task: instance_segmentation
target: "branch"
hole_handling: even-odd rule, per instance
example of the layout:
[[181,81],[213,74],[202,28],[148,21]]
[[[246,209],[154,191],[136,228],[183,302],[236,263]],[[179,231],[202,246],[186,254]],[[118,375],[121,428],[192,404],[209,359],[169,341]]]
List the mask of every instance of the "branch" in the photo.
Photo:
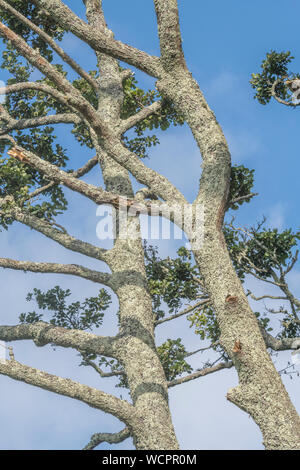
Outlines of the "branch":
[[190,352],[187,353],[183,356],[186,358],[198,353],[198,352],[202,352],[206,351],[219,344],[219,341],[218,341],[216,342],[215,342],[206,347],[197,349],[197,350]]
[[86,357],[86,356],[83,352],[82,357],[83,355],[83,363],[90,366],[103,378],[114,377],[118,375],[125,375],[125,371],[106,372],[105,372],[98,366],[92,361]]
[[284,287],[284,284],[275,282],[265,278],[258,275],[254,272],[249,269],[245,268],[244,267],[245,272],[252,275],[254,277],[260,280],[273,285],[277,286],[281,288]]
[[130,437],[130,432],[128,428],[126,427],[121,431],[117,433],[97,433],[91,436],[90,442],[82,449],[85,450],[92,450],[99,445],[104,442],[106,442],[110,444],[117,444],[124,441],[125,440]]
[[289,263],[287,267],[283,272],[283,274],[284,276],[289,273],[294,266],[298,259],[299,250],[296,250],[295,255],[293,256],[290,265]]
[[[14,130],[19,130],[37,127],[46,125],[61,124],[61,123],[68,124],[76,124],[82,121],[76,114],[70,113],[65,113],[63,114],[50,115],[29,119],[22,119],[18,120],[12,119],[6,123],[6,127],[0,130],[1,134],[5,134]],[[1,95],[1,88],[0,93]]]
[[152,76],[159,77],[162,72],[159,58],[148,54],[135,48],[114,39],[113,37],[107,36],[103,33],[91,27],[81,19],[60,0],[33,0],[34,4],[47,12],[65,29],[70,31],[79,38],[89,45],[96,51],[103,53],[132,65]]
[[54,83],[62,92],[66,94],[66,98],[70,104],[79,111],[89,120],[95,124],[96,128],[100,129],[101,125],[95,109],[71,83],[52,65],[40,55],[39,51],[33,49],[20,37],[2,23],[0,23],[0,35],[11,42],[11,43],[24,58],[25,58],[35,67]]
[[249,291],[248,292],[249,294],[252,299],[256,301],[260,301],[260,300],[268,298],[268,299],[277,300],[290,300],[286,297],[280,296],[264,295],[259,297],[254,296],[254,294]]
[[114,349],[115,337],[100,336],[77,329],[69,329],[57,326],[44,322],[30,323],[32,324],[27,323],[10,326],[0,325],[0,340],[8,342],[23,340],[33,340],[36,345],[40,347],[50,344],[54,344],[62,347],[75,349],[81,353],[83,352],[110,357],[118,359],[118,351]]
[[242,196],[236,198],[229,201],[227,205],[227,208],[230,208],[231,205],[242,201],[250,198],[250,199],[254,197],[255,196],[259,195],[259,193],[249,193],[249,194]]
[[283,338],[279,339],[274,337],[270,334],[263,328],[261,326],[261,331],[267,347],[268,347],[276,351],[291,350],[295,350],[300,349],[300,338]]
[[28,45],[25,40],[9,28],[0,22],[0,36],[9,41],[18,51],[25,58],[34,66],[42,72],[46,76],[50,79],[65,93],[74,93],[76,97],[79,93],[77,89],[52,65],[45,59],[41,56],[38,50],[35,50]]
[[41,233],[47,237],[55,241],[65,248],[82,254],[89,257],[103,261],[106,261],[106,256],[107,250],[98,247],[78,239],[53,227],[49,222],[44,219],[39,218],[27,213],[22,212],[17,206],[10,211],[10,215],[17,221]]
[[[70,172],[70,173],[73,177],[78,178],[85,175],[86,174],[93,168],[98,164],[98,160],[97,156],[95,156],[88,160],[82,167],[75,171]],[[37,189],[28,195],[28,198],[25,199],[26,201],[35,197],[54,186],[58,184],[52,180],[51,182],[44,186]]]
[[[20,92],[27,90],[36,90],[52,96],[60,102],[66,106],[71,107],[67,99],[67,96],[57,90],[53,87],[39,82],[22,82],[2,87],[0,89],[0,95],[2,95]],[[12,119],[10,116],[10,120]]]
[[211,301],[208,299],[206,299],[199,302],[198,302],[192,306],[187,307],[187,308],[180,312],[169,317],[158,320],[155,322],[155,326],[156,326],[165,322],[170,321],[179,317],[185,315],[190,312],[202,305],[204,305]]
[[37,262],[23,261],[19,261],[7,258],[0,258],[0,267],[12,269],[19,270],[42,273],[48,273],[65,274],[77,276],[95,282],[111,287],[111,275],[107,273],[103,273],[89,269],[80,265],[70,264],[49,263]]
[[24,24],[39,35],[57,54],[83,78],[97,91],[98,89],[98,83],[75,62],[50,36],[15,9],[11,5],[7,4],[4,0],[0,0],[0,6],[7,10],[11,13],[17,18]]
[[274,98],[275,100],[281,104],[283,104],[286,106],[292,107],[294,108],[298,106],[299,106],[300,102],[296,103],[288,101],[286,101],[277,96],[275,89],[277,84],[283,81],[283,78],[280,78],[276,80],[275,81],[272,85],[271,90],[271,94]]
[[16,151],[23,155],[22,160],[47,176],[51,180],[59,184],[63,184],[70,189],[84,195],[98,204],[109,204],[116,205],[118,201],[118,197],[114,194],[106,191],[101,188],[94,186],[83,181],[79,181],[72,173],[68,173],[60,169],[56,166],[44,160],[35,154],[17,144],[10,136],[2,136],[2,138],[9,138],[14,143]]
[[281,289],[287,297],[290,302],[292,306],[295,305],[299,308],[300,308],[300,301],[294,296],[290,290],[289,291],[288,285],[285,281],[284,276],[284,272],[281,267],[281,274],[280,279],[277,275],[274,270],[271,270],[271,273],[274,280],[276,284],[280,286]]
[[[37,170],[47,175],[48,178],[58,184],[62,184],[70,189],[79,193],[87,197],[97,204],[108,204],[113,206],[117,209],[123,208],[128,210],[130,208],[132,212],[154,215],[163,215],[172,220],[173,214],[168,209],[172,209],[179,211],[179,215],[182,216],[182,206],[174,204],[170,207],[158,200],[155,204],[151,201],[140,202],[133,199],[128,199],[102,189],[93,185],[77,179],[70,173],[65,172],[54,165],[44,160],[33,153],[17,144],[11,136],[3,135],[0,138],[9,140],[16,146],[8,153],[13,157],[33,167]],[[150,176],[153,172],[158,178],[157,184],[162,180],[165,182],[166,190],[169,189],[169,198],[173,196],[172,185],[166,179],[149,168]],[[175,193],[179,195],[185,201],[184,196],[174,188]],[[167,182],[172,186],[168,188]],[[122,148],[124,147],[120,144]]]
[[131,116],[125,120],[122,120],[120,126],[120,131],[122,134],[129,130],[131,128],[138,124],[140,122],[152,115],[156,113],[161,109],[162,105],[161,101],[156,101],[150,105],[146,107],[145,107],[138,112],[132,116]]
[[233,366],[233,362],[229,361],[227,362],[223,362],[213,366],[200,370],[185,377],[168,382],[168,387],[172,387],[204,376],[217,371],[221,370],[225,368],[230,368]]
[[122,144],[117,136],[110,132],[109,131],[103,143],[103,146],[109,157],[110,157],[127,170],[135,177],[138,182],[148,187],[155,195],[160,197],[170,204],[175,203],[187,205],[188,203],[184,196],[167,178],[154,170],[146,166],[134,153],[129,150]]
[[178,66],[186,68],[184,56],[182,49],[182,42],[179,23],[178,7],[177,0],[154,0],[154,4],[156,12],[160,44],[161,58],[164,69],[169,72],[173,70]]
[[134,408],[128,402],[96,389],[79,383],[67,378],[62,378],[52,374],[47,373],[38,369],[27,366],[14,360],[10,360],[0,364],[0,374],[8,376],[13,379],[62,395],[84,402],[90,406],[111,414],[127,424],[133,414]]

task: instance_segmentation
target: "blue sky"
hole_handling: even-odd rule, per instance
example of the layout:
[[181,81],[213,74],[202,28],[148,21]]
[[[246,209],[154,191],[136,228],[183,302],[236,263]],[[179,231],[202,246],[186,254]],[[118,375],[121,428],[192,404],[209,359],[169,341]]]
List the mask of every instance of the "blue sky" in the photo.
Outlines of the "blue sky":
[[[255,169],[255,191],[260,195],[236,213],[239,224],[252,225],[264,215],[268,217],[268,224],[280,228],[298,228],[298,183],[299,177],[298,112],[274,103],[262,107],[254,98],[249,81],[252,72],[257,72],[266,53],[273,49],[279,52],[289,50],[297,57],[290,67],[295,73],[300,71],[300,54],[297,49],[300,6],[295,0],[289,2],[288,12],[278,0],[240,2],[236,0],[207,2],[197,0],[179,1],[184,50],[189,68],[199,84],[224,131],[229,143],[233,161]],[[69,399],[0,376],[0,449],[77,449],[83,447],[94,432],[117,432],[123,427],[116,419]],[[235,370],[221,372],[170,390],[170,404],[177,435],[182,449],[262,449],[261,436],[258,428],[246,414],[226,401],[226,391],[238,383]],[[188,127],[184,126],[159,133],[161,144],[150,152],[149,166],[164,173],[191,201],[197,192],[201,159]],[[26,295],[34,286],[45,290],[57,284],[70,289],[82,298],[96,293],[98,287],[84,280],[53,275],[41,275],[1,270],[0,274],[1,286],[1,324],[16,324],[20,313],[32,310],[33,306],[25,302]],[[159,53],[153,4],[151,0],[103,0],[108,25],[115,33],[116,38],[154,54]],[[78,367],[78,357],[74,351],[54,350],[50,347],[37,348],[29,342],[19,342],[14,347],[16,359],[26,364],[112,392],[126,396],[123,390],[114,388],[114,379],[100,380],[93,370]],[[99,264],[80,255],[68,252],[45,238],[19,225],[15,225],[8,231],[0,234],[2,256],[25,260],[83,263],[89,267],[99,268]],[[68,192],[70,196],[70,211],[65,219],[67,228],[73,235],[99,245],[96,235],[96,207],[90,202]],[[195,336],[185,320],[181,319],[172,325],[167,323],[157,330],[157,344],[168,338],[178,338],[184,331],[184,341],[189,351],[199,347],[199,339]],[[71,128],[66,127],[56,130],[72,160],[73,168],[80,166],[94,154],[80,147],[68,132]],[[89,48],[69,34],[63,41],[65,49],[87,69],[95,68],[95,59]],[[100,334],[115,334],[117,326],[115,298],[113,305],[106,317]],[[283,379],[296,407],[300,411],[299,380]],[[161,255],[174,255],[179,242],[160,241]],[[291,287],[299,294],[299,264],[290,275]],[[137,71],[136,76],[145,88],[153,86],[154,80]],[[258,295],[266,291],[266,287],[250,279],[248,284]],[[79,14],[83,14],[82,2],[68,0],[68,4]],[[290,357],[288,352],[276,358],[276,364],[280,369]],[[94,170],[86,180],[101,185],[101,176]],[[191,362],[198,369],[208,357],[198,356]],[[124,449],[133,448],[129,440],[113,448]],[[6,81],[7,75],[3,74],[0,79]],[[101,449],[110,447],[102,444]]]

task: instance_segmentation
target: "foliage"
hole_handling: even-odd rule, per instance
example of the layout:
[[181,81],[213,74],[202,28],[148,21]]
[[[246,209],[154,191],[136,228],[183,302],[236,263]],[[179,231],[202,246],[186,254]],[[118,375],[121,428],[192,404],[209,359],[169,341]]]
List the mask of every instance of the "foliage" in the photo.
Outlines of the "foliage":
[[[300,325],[298,322],[292,321],[296,319],[291,316],[293,315],[285,315],[282,320],[281,323],[282,329],[280,333],[278,335],[279,338],[295,338],[300,337]],[[298,308],[298,312],[299,314],[299,310]]]
[[273,269],[277,269],[281,266],[286,266],[288,261],[291,261],[293,255],[292,248],[296,246],[297,242],[300,238],[300,232],[294,232],[290,229],[279,232],[277,228],[273,229],[268,229],[264,228],[260,230],[253,228],[248,231],[246,236],[227,225],[224,228],[224,233],[228,248],[234,265],[240,278],[244,281],[245,274],[254,270],[258,272],[261,278],[266,279],[270,277]]
[[[122,137],[123,144],[131,151],[141,158],[147,157],[147,149],[158,144],[159,140],[155,134],[149,135],[145,135],[145,131],[151,131],[154,129],[166,130],[172,124],[176,126],[184,124],[184,119],[176,113],[174,106],[169,103],[164,99],[161,110],[153,114],[139,123],[134,127],[134,131],[135,136],[130,137],[126,136]],[[162,98],[156,90],[149,90],[146,92],[137,86],[137,82],[133,76],[124,79],[123,86],[124,100],[122,104],[121,119],[126,119],[132,116],[145,107]],[[72,83],[94,107],[97,108],[97,96],[91,85],[83,79],[77,79]],[[87,126],[83,122],[75,125],[72,132],[81,145],[85,145],[89,148],[93,148],[94,146]],[[97,71],[90,71],[89,74],[96,79],[98,78]],[[120,66],[120,71],[125,70]]]
[[187,352],[182,342],[181,338],[177,338],[176,340],[168,339],[160,346],[157,348],[157,352],[161,361],[165,374],[167,380],[171,381],[184,373],[188,373],[192,372],[192,368],[185,360]]
[[[187,352],[182,342],[181,338],[177,338],[176,340],[168,339],[161,345],[157,347],[157,352],[164,370],[167,381],[171,381],[177,378],[183,374],[192,372],[192,367],[186,362],[185,357],[187,356]],[[114,373],[118,375],[119,381],[116,385],[116,387],[123,388],[128,388],[128,382],[126,376],[122,373],[123,369],[120,363],[114,359],[108,359],[105,357],[101,357],[97,362],[98,367],[108,369],[109,373]],[[80,365],[84,366],[89,365],[89,362],[95,360],[97,356],[90,354],[85,354]],[[106,372],[102,369],[105,374]]]
[[[70,289],[64,290],[58,286],[44,292],[39,289],[34,288],[32,293],[28,293],[26,300],[29,301],[35,300],[40,310],[47,310],[52,316],[49,321],[51,324],[62,327],[84,330],[91,329],[102,325],[104,313],[111,302],[111,297],[104,289],[100,289],[98,296],[86,298],[83,302],[76,301],[67,305],[66,299],[71,295]],[[43,320],[43,314],[39,314],[34,311],[26,313],[22,313],[19,318],[21,323],[32,323]]]
[[[0,195],[14,195],[15,202],[36,216],[52,219],[67,209],[67,201],[60,186],[53,186],[41,194],[38,199],[28,199],[30,192],[48,183],[43,174],[16,160],[4,156],[6,146],[12,147],[8,140],[0,140]],[[45,116],[50,112],[63,113],[70,113],[70,110],[58,102],[52,97],[40,91],[33,90],[11,93],[6,98],[5,107],[13,119],[27,119]],[[68,160],[65,150],[57,142],[53,127],[45,126],[28,130],[11,132],[15,140],[20,145],[59,167],[66,167]],[[144,120],[135,127],[135,137],[131,138],[123,135],[123,144],[142,158],[147,157],[147,149],[160,143],[156,135],[144,135],[146,130],[153,130],[153,128],[167,129],[171,123],[175,125],[183,123],[183,119],[176,114],[173,106],[163,101],[162,110]],[[159,96],[156,91],[145,92],[137,86],[137,81],[132,76],[124,81],[125,98],[121,115],[125,119],[144,107],[154,102]],[[7,70],[12,76],[6,83],[9,85],[16,83],[29,81],[33,70],[30,64],[18,54],[8,41],[7,48],[3,53],[3,61],[0,68]],[[98,101],[95,91],[88,82],[81,78],[72,81],[74,87],[78,89],[89,102],[96,108]],[[92,149],[94,146],[88,129],[84,122],[74,125],[72,132],[79,143]],[[1,207],[0,226],[5,229],[14,222],[7,214],[10,206]],[[55,84],[46,78],[35,81],[56,88]],[[52,64],[64,76],[68,75],[60,64]],[[52,61],[52,55],[48,56],[46,44],[42,49],[50,62]],[[89,71],[91,77],[98,79],[97,71]]]
[[[244,197],[251,193],[252,188],[254,183],[254,169],[251,170],[242,165],[236,165],[231,168],[230,192],[227,200],[232,201],[238,198]],[[237,210],[244,202],[250,202],[251,197],[236,201],[238,202],[231,203],[229,207],[233,210]]]
[[205,340],[208,339],[214,344],[218,342],[220,335],[220,330],[217,323],[214,311],[211,305],[205,305],[197,310],[196,308],[194,312],[187,317],[191,323],[190,327],[195,327],[195,333],[200,336],[201,340]]
[[195,300],[199,292],[199,285],[194,278],[199,275],[198,269],[191,264],[191,253],[184,247],[179,248],[177,252],[177,258],[173,259],[169,257],[162,259],[159,257],[157,248],[145,245],[146,271],[150,293],[152,297],[153,309],[157,319],[164,317],[165,313],[162,307],[164,303],[167,306],[169,313],[177,312],[182,305],[183,301],[188,300]]
[[[65,32],[50,15],[37,9],[33,3],[29,1],[24,2],[23,0],[7,0],[8,3],[42,29],[50,36],[56,40],[61,41]],[[52,51],[42,38],[12,15],[6,10],[0,7],[0,17],[2,22],[3,22],[11,29],[20,36],[33,48],[38,50],[42,56],[51,61],[53,57]],[[4,43],[6,42],[3,38]]]
[[[275,81],[279,79],[283,80],[287,76],[291,79],[296,78],[300,78],[300,74],[294,74],[288,71],[288,64],[295,58],[291,55],[290,51],[278,53],[272,50],[271,52],[267,54],[261,65],[261,73],[253,73],[250,82],[251,86],[256,92],[254,96],[261,104],[266,105],[271,100],[271,88]],[[288,96],[287,88],[282,81],[279,81],[275,88],[276,95],[281,99],[286,100]]]

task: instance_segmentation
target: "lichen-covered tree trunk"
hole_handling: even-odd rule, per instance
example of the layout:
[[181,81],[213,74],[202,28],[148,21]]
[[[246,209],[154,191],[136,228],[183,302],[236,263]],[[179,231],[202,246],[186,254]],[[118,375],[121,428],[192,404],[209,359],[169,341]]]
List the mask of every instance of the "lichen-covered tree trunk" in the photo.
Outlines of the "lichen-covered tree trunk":
[[[129,427],[136,449],[179,449],[172,423],[168,402],[168,394],[166,378],[160,361],[156,352],[154,337],[154,318],[152,310],[152,303],[147,284],[145,267],[144,254],[140,231],[139,216],[135,215],[127,219],[127,210],[123,219],[121,214],[117,214],[115,239],[113,249],[109,251],[106,260],[115,278],[115,292],[119,301],[119,319],[120,329],[115,346],[117,352],[124,369],[134,406],[134,411]],[[100,70],[98,111],[100,118],[114,128],[114,123],[118,122],[121,108],[124,99],[121,73],[119,68],[118,61],[106,55],[97,53],[98,65]],[[96,143],[97,152],[106,190],[121,196],[125,196],[131,199],[134,195],[128,172],[108,156]],[[108,36],[112,36],[112,32],[107,28],[99,3],[92,0],[86,0],[86,13],[90,24]]]
[[226,398],[251,415],[261,430],[266,449],[300,449],[300,419],[291,401],[267,351],[256,317],[250,307],[241,283],[232,265],[222,232],[223,220],[228,195],[231,163],[230,155],[224,135],[213,113],[209,108],[198,86],[184,66],[166,75],[159,83],[159,90],[173,101],[180,112],[184,114],[201,152],[203,160],[199,194],[195,203],[203,206],[204,214],[203,244],[200,249],[194,250],[194,255],[209,294],[214,306],[221,333],[220,341],[226,352],[233,360],[239,376],[239,385],[228,392]]

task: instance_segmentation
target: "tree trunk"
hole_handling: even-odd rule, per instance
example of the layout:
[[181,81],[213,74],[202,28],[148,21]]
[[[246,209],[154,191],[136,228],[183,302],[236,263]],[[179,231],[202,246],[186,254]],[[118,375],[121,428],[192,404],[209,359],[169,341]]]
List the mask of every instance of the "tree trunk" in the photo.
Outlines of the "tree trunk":
[[[148,288],[145,267],[144,254],[140,231],[139,216],[130,217],[127,224],[127,218],[122,222],[122,214],[117,214],[117,229],[115,235],[114,247],[108,253],[106,260],[115,278],[115,291],[119,301],[119,316],[120,330],[116,340],[115,347],[125,372],[135,410],[134,415],[128,424],[136,449],[149,449],[158,450],[178,449],[178,443],[175,435],[168,403],[168,390],[164,371],[156,351],[154,336],[154,318],[151,298]],[[97,56],[100,73],[98,114],[104,122],[109,122],[112,128],[119,122],[120,114],[120,109],[124,99],[122,81],[118,63],[115,59],[98,52]],[[98,150],[99,160],[106,189],[118,195],[133,198],[134,194],[128,172],[105,153],[99,145]],[[112,33],[106,26],[100,2],[93,0],[85,0],[88,21],[93,27],[103,31],[108,36],[112,36]],[[135,238],[123,237],[123,230],[131,231],[135,234]]]
[[198,144],[203,160],[199,194],[195,203],[203,205],[204,212],[204,233],[202,246],[193,252],[213,305],[221,332],[220,342],[235,364],[239,378],[239,385],[228,391],[227,398],[252,416],[263,434],[264,444],[267,449],[300,449],[300,419],[291,401],[267,351],[257,320],[249,305],[241,283],[232,265],[222,231],[223,221],[229,188],[231,161],[227,143],[220,127],[213,113],[208,106],[197,84],[186,69],[178,68],[157,83],[161,92],[174,102],[178,111],[184,115]]

